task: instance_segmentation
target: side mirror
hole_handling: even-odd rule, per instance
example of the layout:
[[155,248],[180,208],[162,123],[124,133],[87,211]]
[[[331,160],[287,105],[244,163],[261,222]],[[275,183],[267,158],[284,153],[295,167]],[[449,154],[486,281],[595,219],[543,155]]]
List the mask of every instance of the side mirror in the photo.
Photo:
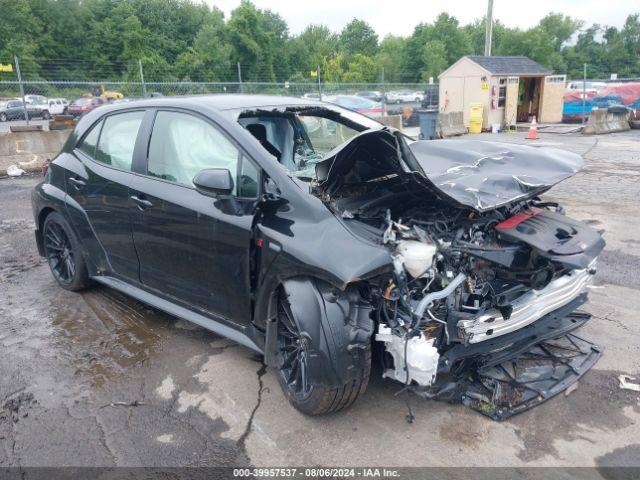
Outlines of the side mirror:
[[231,173],[228,169],[220,168],[203,169],[193,178],[193,184],[200,193],[210,196],[223,196],[230,195],[233,190],[234,184]]

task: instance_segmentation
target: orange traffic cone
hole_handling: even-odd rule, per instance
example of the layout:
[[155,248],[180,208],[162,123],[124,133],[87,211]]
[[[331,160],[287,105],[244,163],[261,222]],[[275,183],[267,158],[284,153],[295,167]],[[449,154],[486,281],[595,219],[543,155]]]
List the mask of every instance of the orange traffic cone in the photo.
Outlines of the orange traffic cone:
[[537,126],[536,118],[534,114],[526,139],[538,139]]

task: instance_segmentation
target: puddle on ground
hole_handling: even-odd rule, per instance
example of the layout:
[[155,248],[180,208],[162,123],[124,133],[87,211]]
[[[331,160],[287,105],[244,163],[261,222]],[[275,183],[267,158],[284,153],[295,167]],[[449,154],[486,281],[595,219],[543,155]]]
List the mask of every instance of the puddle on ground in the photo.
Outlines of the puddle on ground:
[[176,321],[173,317],[153,309],[118,292],[100,287],[76,295],[75,300],[56,305],[51,305],[50,319],[61,354],[67,356],[77,368],[76,372],[85,376],[96,386],[101,386],[109,379],[119,375],[126,369],[141,365],[157,351],[170,333],[168,328]]

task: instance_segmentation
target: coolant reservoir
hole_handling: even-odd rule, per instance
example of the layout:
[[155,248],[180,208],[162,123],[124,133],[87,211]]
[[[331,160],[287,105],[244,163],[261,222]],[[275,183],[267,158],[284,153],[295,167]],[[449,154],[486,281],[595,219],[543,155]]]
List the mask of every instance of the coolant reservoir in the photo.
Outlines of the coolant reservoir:
[[398,254],[402,257],[404,267],[408,274],[415,278],[422,276],[432,265],[434,255],[436,254],[436,248],[434,245],[413,240],[403,240],[398,243],[396,250]]

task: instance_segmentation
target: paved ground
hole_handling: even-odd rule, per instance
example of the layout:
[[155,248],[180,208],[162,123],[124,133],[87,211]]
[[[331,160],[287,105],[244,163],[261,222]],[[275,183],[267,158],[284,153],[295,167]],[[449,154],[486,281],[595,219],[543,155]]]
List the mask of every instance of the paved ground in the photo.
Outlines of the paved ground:
[[[553,189],[548,196],[563,201],[571,215],[605,229],[608,246],[600,260],[598,282],[586,307],[595,317],[580,333],[605,347],[605,355],[570,396],[559,396],[537,408],[499,424],[461,406],[414,400],[415,424],[406,424],[404,402],[395,395],[399,386],[375,373],[366,394],[351,410],[320,418],[306,418],[291,408],[281,395],[274,372],[265,368],[250,351],[135,302],[107,288],[99,288],[77,295],[56,287],[45,264],[36,256],[28,195],[37,178],[7,179],[0,181],[0,453],[0,465],[348,465],[427,466],[640,465],[640,393],[619,389],[617,377],[622,373],[634,375],[640,380],[640,234],[637,203],[640,196],[640,134],[630,132],[599,137],[545,135],[535,144],[563,147],[586,155],[586,170]],[[481,138],[523,143],[524,134],[483,135]]]

